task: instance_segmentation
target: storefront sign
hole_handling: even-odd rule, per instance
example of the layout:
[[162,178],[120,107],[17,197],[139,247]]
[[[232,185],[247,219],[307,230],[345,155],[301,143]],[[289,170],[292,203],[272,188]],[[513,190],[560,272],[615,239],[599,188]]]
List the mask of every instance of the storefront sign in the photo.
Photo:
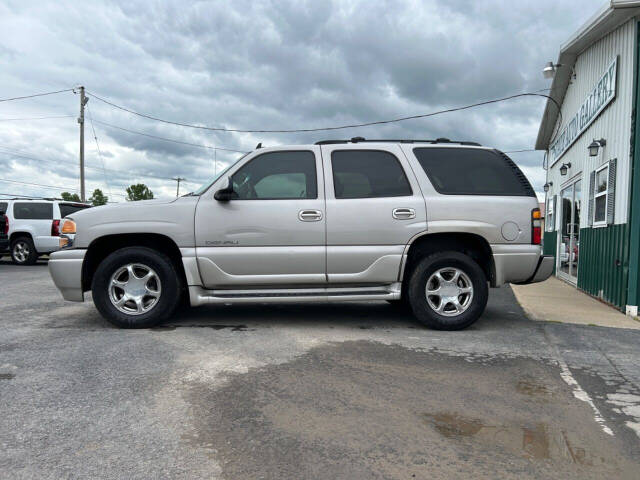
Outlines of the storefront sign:
[[617,56],[607,69],[594,88],[583,103],[578,111],[568,122],[558,135],[556,140],[550,147],[551,166],[555,163],[579,137],[615,97],[617,85]]

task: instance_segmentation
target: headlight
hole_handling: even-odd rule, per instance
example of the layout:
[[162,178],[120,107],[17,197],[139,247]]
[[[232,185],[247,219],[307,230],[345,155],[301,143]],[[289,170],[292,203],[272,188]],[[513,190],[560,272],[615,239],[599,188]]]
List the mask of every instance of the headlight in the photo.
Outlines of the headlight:
[[61,233],[64,234],[75,234],[76,232],[76,225],[74,221],[70,219],[63,219],[62,222]]

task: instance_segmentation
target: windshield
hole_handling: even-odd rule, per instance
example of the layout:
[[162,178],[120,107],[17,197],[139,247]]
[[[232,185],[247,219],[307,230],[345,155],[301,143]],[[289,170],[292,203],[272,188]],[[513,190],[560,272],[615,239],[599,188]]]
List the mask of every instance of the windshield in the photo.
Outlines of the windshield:
[[247,152],[241,156],[235,161],[231,163],[228,167],[224,169],[220,172],[215,175],[206,182],[199,188],[190,195],[200,195],[206,191],[215,181],[223,175],[231,168],[251,152]]

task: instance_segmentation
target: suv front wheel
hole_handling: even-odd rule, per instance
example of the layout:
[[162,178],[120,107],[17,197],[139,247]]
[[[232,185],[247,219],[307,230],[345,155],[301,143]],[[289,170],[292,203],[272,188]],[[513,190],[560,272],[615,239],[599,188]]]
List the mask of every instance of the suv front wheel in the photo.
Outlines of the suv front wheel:
[[99,264],[92,281],[92,293],[94,304],[103,317],[118,327],[127,328],[147,328],[157,325],[171,316],[179,303],[181,290],[179,276],[171,259],[162,253],[146,247],[127,247],[116,251],[108,256]]
[[470,256],[454,251],[446,251],[432,254],[421,260],[413,272],[409,281],[408,296],[411,307],[416,317],[428,327],[439,330],[458,330],[466,328],[477,320],[485,309],[488,297],[488,289],[486,276],[478,264]]

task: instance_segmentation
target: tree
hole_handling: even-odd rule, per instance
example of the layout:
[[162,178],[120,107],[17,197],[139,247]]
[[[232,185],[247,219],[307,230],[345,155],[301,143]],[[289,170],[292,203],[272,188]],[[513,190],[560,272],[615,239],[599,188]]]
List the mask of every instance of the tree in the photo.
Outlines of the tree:
[[61,193],[61,198],[66,201],[74,201],[79,202],[81,201],[79,195],[76,193],[65,192],[67,191]]
[[108,197],[104,195],[101,189],[95,189],[92,195],[89,199],[93,206],[97,206],[104,205],[108,202]]
[[144,200],[153,199],[154,195],[152,191],[144,184],[135,184],[126,188],[127,196],[127,200],[132,201]]

